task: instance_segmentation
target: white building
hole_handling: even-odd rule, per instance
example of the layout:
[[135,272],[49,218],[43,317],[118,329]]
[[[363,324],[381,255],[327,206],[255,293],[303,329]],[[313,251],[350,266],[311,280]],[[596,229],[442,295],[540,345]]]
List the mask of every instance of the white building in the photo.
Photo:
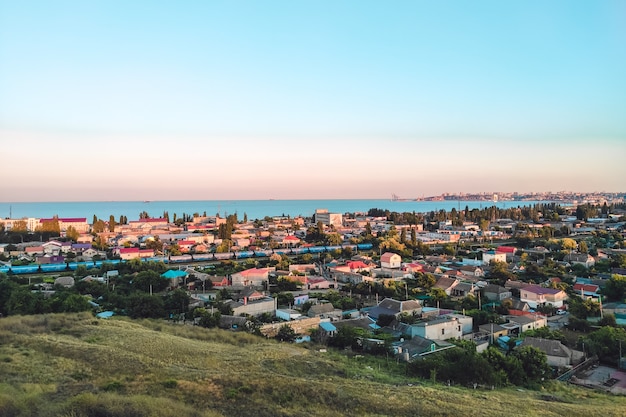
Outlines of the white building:
[[483,252],[483,265],[488,265],[490,264],[492,260],[498,262],[502,262],[506,263],[506,253],[497,253],[494,251]]
[[380,257],[381,267],[384,268],[397,269],[401,267],[401,264],[402,260],[400,256],[400,255],[390,252],[386,252]]
[[322,222],[322,224],[329,226],[333,226],[337,228],[342,227],[343,223],[343,218],[341,213],[329,213],[327,209],[316,209],[315,214],[315,222]]

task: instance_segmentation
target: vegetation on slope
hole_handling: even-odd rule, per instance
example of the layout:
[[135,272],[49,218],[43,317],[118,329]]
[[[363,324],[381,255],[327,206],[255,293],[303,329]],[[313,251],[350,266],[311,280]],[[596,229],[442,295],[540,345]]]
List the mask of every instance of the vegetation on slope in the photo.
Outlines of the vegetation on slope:
[[348,415],[369,416],[442,416],[453,415],[480,416],[522,416],[593,415],[600,412],[605,416],[623,415],[626,399],[550,383],[542,391],[496,390],[476,390],[438,385],[405,376],[405,366],[392,360],[365,356],[350,357],[338,351],[321,352],[315,349],[263,339],[252,335],[151,321],[132,321],[128,319],[99,320],[86,313],[7,317],[0,320],[0,415],[5,416],[157,416],[324,416]]

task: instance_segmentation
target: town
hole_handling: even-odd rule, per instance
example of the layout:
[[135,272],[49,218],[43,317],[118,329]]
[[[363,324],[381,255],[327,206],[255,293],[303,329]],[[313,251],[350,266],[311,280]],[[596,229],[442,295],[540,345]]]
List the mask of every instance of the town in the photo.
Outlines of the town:
[[[390,355],[408,365],[413,376],[455,384],[498,387],[510,385],[532,386],[549,377],[617,394],[626,394],[626,362],[622,354],[626,321],[626,205],[621,203],[563,206],[555,203],[504,209],[493,207],[425,213],[400,213],[374,208],[367,213],[333,213],[319,207],[308,217],[267,217],[260,219],[199,215],[140,214],[138,219],[94,219],[90,224],[86,218],[0,219],[3,242],[0,246],[0,313],[4,316],[42,313],[91,311],[103,318],[121,315],[137,318],[163,319],[177,325],[194,325],[250,333],[287,342],[311,344],[374,355]],[[436,356],[449,363],[473,357],[465,368],[435,365]],[[599,366],[604,376],[593,377]]]

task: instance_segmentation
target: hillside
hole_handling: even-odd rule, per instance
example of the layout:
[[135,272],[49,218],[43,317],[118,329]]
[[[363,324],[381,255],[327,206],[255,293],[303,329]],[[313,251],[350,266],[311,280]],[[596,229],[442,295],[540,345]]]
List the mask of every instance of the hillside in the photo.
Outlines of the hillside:
[[355,356],[350,358],[336,352],[320,352],[316,349],[280,343],[250,335],[149,321],[132,321],[125,319],[100,320],[84,314],[20,316],[0,319],[0,416],[76,417],[111,416],[332,416],[343,415],[366,416],[593,416],[623,416],[626,409],[626,398],[610,396],[551,382],[543,392],[513,389],[487,390],[452,387],[406,378],[402,374],[403,365],[391,360]]

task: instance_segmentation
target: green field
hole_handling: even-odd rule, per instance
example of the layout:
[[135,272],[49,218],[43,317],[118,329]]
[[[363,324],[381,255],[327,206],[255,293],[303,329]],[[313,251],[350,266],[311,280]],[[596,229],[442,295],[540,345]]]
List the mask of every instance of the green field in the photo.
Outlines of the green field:
[[320,352],[318,347],[283,344],[248,334],[206,329],[154,321],[133,321],[117,318],[107,320],[95,319],[90,313],[9,317],[0,319],[0,416],[63,416],[67,417],[154,416],[421,416],[626,416],[626,399],[550,382],[540,392],[512,388],[488,390],[453,387],[404,377],[404,364],[398,364],[392,359],[345,355],[337,351]]

